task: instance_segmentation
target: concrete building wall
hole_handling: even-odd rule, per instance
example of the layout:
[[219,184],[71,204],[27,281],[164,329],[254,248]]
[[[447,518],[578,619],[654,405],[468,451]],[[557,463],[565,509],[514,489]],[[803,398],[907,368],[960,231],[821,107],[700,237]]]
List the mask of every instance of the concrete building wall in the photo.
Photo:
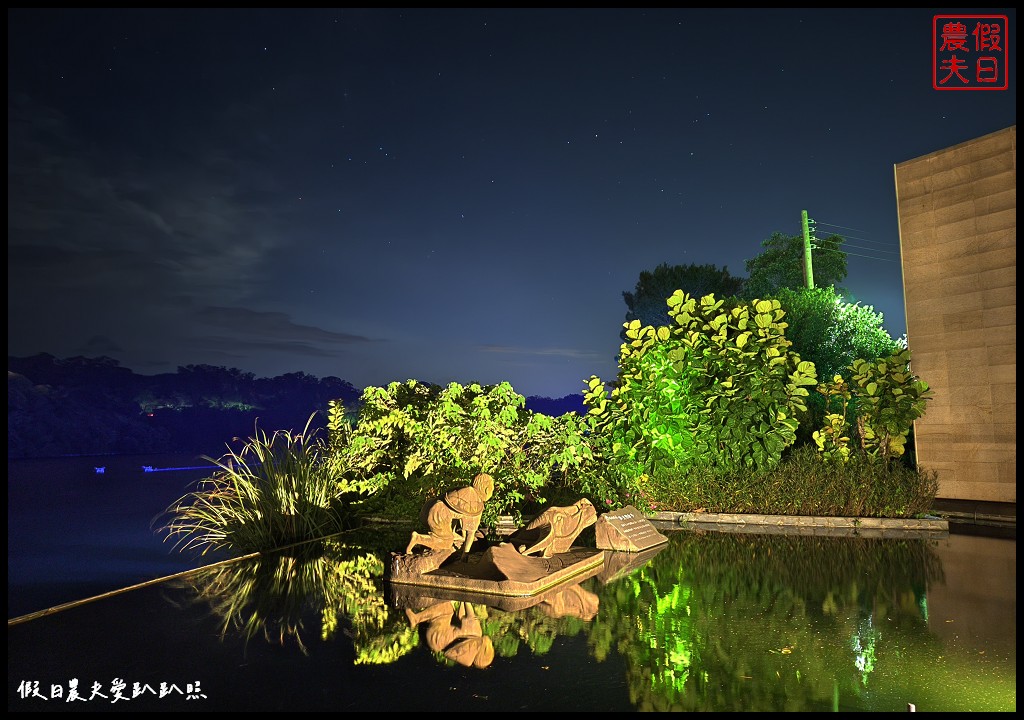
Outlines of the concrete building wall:
[[924,416],[914,425],[918,466],[939,472],[939,498],[1016,503],[1016,130],[1015,126],[896,165],[895,170],[908,339],[914,372],[935,391]]

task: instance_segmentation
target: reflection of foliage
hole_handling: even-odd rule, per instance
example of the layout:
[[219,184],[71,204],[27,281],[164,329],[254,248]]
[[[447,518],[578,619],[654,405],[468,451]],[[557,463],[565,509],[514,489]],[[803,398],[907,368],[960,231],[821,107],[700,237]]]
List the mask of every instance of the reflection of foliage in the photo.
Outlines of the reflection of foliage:
[[419,636],[415,629],[410,627],[405,619],[401,614],[389,608],[389,614],[378,627],[355,627],[352,636],[356,651],[355,665],[385,665],[396,661],[410,652],[419,645]]
[[406,654],[416,646],[418,638],[406,625],[403,616],[388,607],[383,596],[382,579],[385,565],[377,555],[367,553],[332,563],[328,571],[328,579],[332,592],[325,600],[322,611],[322,638],[326,640],[332,638],[340,623],[346,623],[346,633],[352,640],[356,650],[355,664],[387,664]]
[[[801,711],[881,709],[890,698],[905,699],[909,687],[901,686],[909,661],[931,669],[940,646],[927,627],[925,589],[944,582],[940,561],[927,540],[714,533],[681,531],[669,533],[669,542],[647,565],[603,587],[595,577],[580,583],[598,593],[597,617],[589,622],[573,616],[553,617],[541,604],[515,613],[474,603],[473,610],[497,655],[509,659],[526,647],[535,657],[547,655],[560,637],[585,636],[593,658],[600,663],[615,654],[624,659],[631,702],[638,711]],[[307,547],[304,553],[268,555],[209,568],[189,576],[191,584],[222,618],[222,632],[232,630],[304,647],[303,621],[319,620],[320,628],[309,628],[315,638],[353,640],[357,664],[391,664],[422,644],[418,628],[384,600],[385,548],[395,547],[396,539],[377,527],[368,538],[349,533]],[[437,661],[450,666],[454,661],[437,651]]]
[[588,623],[576,617],[568,616],[555,618],[545,614],[537,605],[520,611],[512,612],[489,608],[486,619],[482,619],[484,633],[492,638],[496,654],[501,657],[514,657],[524,645],[533,655],[542,656],[549,652],[559,636],[571,637],[577,635],[588,626]]
[[872,618],[868,617],[861,621],[857,634],[851,639],[851,646],[855,656],[855,665],[862,674],[862,683],[866,688],[870,674],[874,669],[876,658],[876,648],[878,637],[878,633],[873,624]]
[[296,547],[287,554],[279,552],[212,566],[187,576],[187,581],[221,618],[221,634],[238,630],[247,640],[259,635],[284,643],[290,638],[306,653],[304,619],[315,613],[320,616],[320,639],[329,640],[341,628],[354,643],[357,663],[391,662],[415,647],[417,639],[400,614],[389,608],[384,598],[383,587],[384,564],[379,553],[367,550],[354,535],[349,544],[335,537]]
[[601,612],[591,638],[615,637],[627,662],[631,696],[638,710],[771,711],[783,708],[789,712],[833,708],[837,692],[854,705],[885,648],[883,641],[889,630],[929,635],[918,603],[928,583],[941,578],[940,562],[922,540],[873,540],[858,538],[681,533],[672,534],[670,545],[641,570],[605,589],[601,599]]
[[216,565],[188,576],[187,581],[198,593],[199,598],[208,602],[216,615],[221,618],[220,631],[222,637],[230,631],[239,631],[247,640],[261,634],[269,641],[274,635],[283,645],[288,638],[293,638],[305,653],[305,647],[301,640],[302,618],[310,600],[309,593],[318,584],[316,576],[322,573],[323,567],[319,561],[303,561],[293,556],[276,554],[225,564]]

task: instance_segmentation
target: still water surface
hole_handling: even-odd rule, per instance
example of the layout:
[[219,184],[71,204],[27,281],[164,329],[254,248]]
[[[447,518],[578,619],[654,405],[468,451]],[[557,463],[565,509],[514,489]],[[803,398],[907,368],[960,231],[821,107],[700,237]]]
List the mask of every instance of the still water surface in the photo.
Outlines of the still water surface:
[[[634,562],[565,587],[529,607],[502,607],[503,603],[441,601],[390,587],[383,577],[389,551],[403,548],[408,535],[383,529],[328,539],[301,551],[222,565],[8,626],[9,710],[254,711],[651,711],[906,711],[1015,711],[1015,540],[960,535],[884,538],[743,534],[664,529],[670,541]],[[174,554],[149,527],[153,517],[208,472],[195,457],[9,461],[9,618],[182,570],[200,563]],[[66,702],[73,682],[85,700]],[[191,469],[144,473],[142,467]]]

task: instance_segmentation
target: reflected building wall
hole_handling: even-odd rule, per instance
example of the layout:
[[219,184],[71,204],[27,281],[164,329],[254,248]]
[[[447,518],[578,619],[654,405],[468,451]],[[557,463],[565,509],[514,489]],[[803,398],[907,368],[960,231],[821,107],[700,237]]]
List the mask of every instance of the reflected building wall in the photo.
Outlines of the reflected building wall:
[[929,628],[947,643],[954,643],[959,638],[992,637],[994,628],[1002,629],[1002,634],[1012,642],[1016,636],[1016,545],[1014,540],[959,535],[937,543],[936,551],[943,565],[944,582],[932,585],[928,590]]
[[1016,499],[1016,127],[1012,127],[895,165],[895,174],[908,340],[914,372],[935,391],[924,416],[915,423],[916,459],[920,467],[939,473],[939,498],[1015,503]]

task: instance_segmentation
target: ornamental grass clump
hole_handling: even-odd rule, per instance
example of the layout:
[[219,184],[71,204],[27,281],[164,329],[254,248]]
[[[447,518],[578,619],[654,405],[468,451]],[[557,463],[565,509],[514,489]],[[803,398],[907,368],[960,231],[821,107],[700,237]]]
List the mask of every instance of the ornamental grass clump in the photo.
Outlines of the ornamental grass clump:
[[170,519],[161,529],[180,551],[197,551],[201,556],[215,551],[234,555],[265,551],[337,533],[352,527],[353,503],[339,493],[335,464],[324,461],[324,445],[311,427],[313,414],[301,434],[279,429],[270,435],[258,429],[239,451],[231,449],[219,459],[204,457],[218,468],[211,477],[201,480],[196,488],[171,505],[163,514]]

